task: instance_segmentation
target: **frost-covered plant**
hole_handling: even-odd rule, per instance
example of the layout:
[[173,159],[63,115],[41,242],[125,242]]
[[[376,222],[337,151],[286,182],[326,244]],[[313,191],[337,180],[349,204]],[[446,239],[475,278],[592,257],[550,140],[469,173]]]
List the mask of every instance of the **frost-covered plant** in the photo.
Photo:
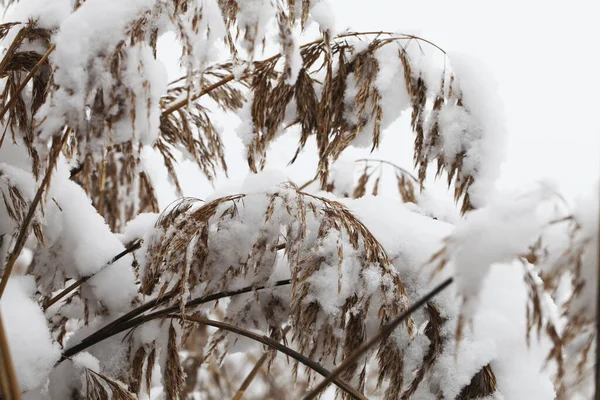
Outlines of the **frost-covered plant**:
[[[332,381],[343,398],[426,399],[526,398],[541,399],[588,394],[594,338],[598,228],[597,199],[570,212],[555,208],[556,192],[545,186],[505,197],[492,189],[499,165],[496,147],[503,134],[500,110],[493,97],[477,97],[490,83],[471,62],[455,54],[441,70],[430,66],[429,51],[447,58],[444,50],[419,37],[392,32],[334,33],[327,2],[280,0],[24,0],[9,3],[10,22],[0,25],[3,53],[1,61],[0,214],[0,385],[2,397],[35,399],[248,398],[313,397],[318,374]],[[177,169],[180,160],[193,160],[200,176],[213,181],[227,176],[226,150],[219,121],[235,114],[242,120],[238,131],[251,174],[239,189],[208,194],[206,201],[185,197],[160,210],[159,191],[172,188],[184,196]],[[386,160],[361,159],[342,167],[341,155],[350,147],[379,148],[385,130],[409,109],[416,175]],[[469,327],[498,325],[507,312],[486,296],[485,276],[503,271],[518,274],[527,326],[504,334]],[[311,180],[302,186],[265,172],[271,146],[282,136],[297,135],[298,145],[292,163],[314,144],[319,159]],[[548,351],[554,370],[540,374],[541,360],[501,350],[519,331],[522,346],[534,328],[549,341],[530,345]],[[458,212],[443,212],[426,188],[428,167],[436,162],[436,177],[445,174],[460,207]],[[167,33],[176,33],[184,76],[168,84],[157,42]],[[392,171],[402,202],[380,195],[387,182],[382,170]],[[440,282],[457,286],[429,298],[421,309],[411,309]],[[320,38],[303,43],[311,16],[319,25]],[[266,59],[262,56],[274,30],[279,53]],[[169,188],[161,186],[152,167],[169,176]],[[356,183],[352,172],[358,164],[362,172]],[[524,376],[541,382],[534,390]],[[148,154],[163,163],[151,167]]]

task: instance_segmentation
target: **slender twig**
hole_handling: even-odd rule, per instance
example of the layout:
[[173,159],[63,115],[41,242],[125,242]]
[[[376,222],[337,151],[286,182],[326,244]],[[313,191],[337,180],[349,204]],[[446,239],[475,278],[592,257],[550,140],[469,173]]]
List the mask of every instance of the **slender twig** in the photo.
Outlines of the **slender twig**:
[[[175,314],[170,314],[168,318],[179,319],[187,321],[195,322],[211,326],[231,332],[248,338],[264,344],[292,358],[310,368],[321,375],[327,378],[331,377],[332,373],[319,364],[290,348],[272,339],[265,335],[260,335],[233,325],[222,322],[195,316]],[[368,400],[359,391],[344,380],[338,377],[333,377],[331,380],[341,389],[352,396],[352,398],[359,400]]]
[[313,399],[318,396],[320,392],[328,386],[331,382],[352,365],[356,363],[361,356],[380,341],[386,338],[395,330],[397,326],[405,320],[415,311],[424,305],[447,287],[453,282],[453,278],[450,277],[437,286],[429,293],[417,301],[407,310],[391,322],[386,325],[372,338],[363,344],[349,356],[327,377],[306,395],[302,400],[308,400]]
[[69,134],[68,130],[59,141],[55,136],[50,154],[50,158],[46,172],[44,177],[29,207],[28,212],[23,221],[21,226],[13,249],[8,258],[0,284],[0,298],[1,298],[13,269],[14,265],[22,250],[28,237],[29,227],[32,221],[37,208],[42,198],[43,193],[50,181],[51,176],[63,146]]
[[[151,320],[164,317],[171,313],[179,311],[181,307],[177,305],[156,311],[156,312],[145,315],[140,315],[144,312],[169,300],[173,294],[158,299],[154,299],[133,310],[92,334],[84,339],[78,344],[68,349],[63,352],[62,359],[68,358],[108,338],[135,327]],[[224,298],[264,289],[287,285],[291,283],[290,279],[278,281],[271,285],[257,287],[253,286],[246,287],[236,290],[222,292],[188,301],[185,305],[186,309],[193,307],[209,302],[218,300]]]
[[252,369],[246,377],[238,390],[232,398],[232,400],[241,400],[245,393],[245,392],[258,373],[260,369],[268,357],[269,353],[265,352],[257,361]]
[[[241,400],[245,392],[252,382],[260,370],[262,366],[269,356],[269,352],[264,352],[257,362],[255,364],[253,368],[243,381],[240,387],[232,399],[233,400]],[[284,337],[291,328],[290,324],[283,329],[282,333]]]
[[389,161],[380,159],[357,159],[356,162],[363,162],[367,163],[372,162],[376,162],[389,165],[395,168],[401,172],[402,173],[409,176],[411,178],[417,183],[419,183],[419,181],[412,173],[405,169]]
[[7,103],[0,112],[0,120],[4,117],[6,113],[14,104],[19,97],[20,94],[34,75],[55,49],[55,45],[53,43],[46,52],[29,72],[23,81],[19,85]]
[[58,294],[49,300],[44,304],[43,309],[45,311],[50,307],[93,277],[104,270],[107,267],[113,264],[122,258],[126,255],[140,248],[142,241],[138,239],[132,242],[127,248],[120,253],[115,256],[103,266],[95,273],[81,278],[63,290]]
[[190,102],[194,101],[213,90],[233,80],[235,75],[231,74],[209,86],[203,89],[198,93],[187,97],[171,105],[165,110],[162,113],[163,116],[167,116],[188,104]]
[[16,375],[12,361],[8,344],[1,316],[0,317],[0,393],[5,400],[21,400],[20,392]]
[[303,190],[307,188],[310,184],[314,183],[317,179],[316,177],[306,182],[297,189],[299,190]]

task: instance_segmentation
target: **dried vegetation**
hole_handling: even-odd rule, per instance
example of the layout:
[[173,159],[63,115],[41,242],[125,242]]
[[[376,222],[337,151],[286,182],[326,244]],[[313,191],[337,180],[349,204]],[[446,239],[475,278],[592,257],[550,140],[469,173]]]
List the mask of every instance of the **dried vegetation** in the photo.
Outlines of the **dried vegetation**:
[[[383,32],[330,34],[324,31],[321,39],[298,46],[292,31],[307,23],[310,1],[280,3],[277,14],[282,52],[259,62],[253,59],[256,50],[265,40],[257,26],[238,19],[240,7],[236,0],[219,0],[228,31],[225,40],[233,61],[196,67],[193,35],[206,28],[201,7],[191,0],[157,1],[155,6],[128,24],[122,38],[111,50],[91,55],[82,109],[58,103],[67,87],[56,84],[57,66],[52,64],[54,30],[40,28],[35,20],[0,24],[0,39],[15,34],[0,62],[3,141],[24,144],[37,184],[62,156],[72,163],[71,179],[81,186],[115,234],[141,212],[160,212],[153,183],[141,162],[142,148],[149,145],[161,156],[176,189],[181,192],[175,165],[180,154],[193,160],[209,180],[227,170],[222,139],[213,121],[213,109],[235,112],[247,105],[252,128],[247,141],[247,163],[254,173],[264,168],[271,143],[290,129],[300,133],[295,159],[310,140],[315,139],[320,160],[315,179],[326,192],[335,192],[336,182],[330,177],[330,165],[360,136],[366,134],[373,149],[380,145],[384,115],[381,93],[376,84],[380,66],[378,51],[392,45],[402,67],[404,86],[412,108],[411,124],[415,134],[414,155],[417,176],[384,161],[360,160],[363,171],[353,191],[344,197],[360,198],[366,194],[379,195],[381,168],[393,168],[401,201],[415,203],[427,177],[427,167],[436,160],[438,176],[445,173],[464,214],[472,209],[468,190],[476,177],[462,170],[466,148],[452,156],[443,153],[437,116],[444,106],[465,107],[451,71],[443,70],[434,94],[416,59],[420,53],[410,50],[429,43],[418,37]],[[205,203],[186,197],[162,212],[140,249],[132,249],[139,291],[128,312],[115,319],[102,304],[89,304],[86,281],[70,290],[63,283],[79,276],[54,276],[61,283],[50,291],[71,290],[49,321],[54,338],[64,348],[61,363],[70,363],[76,354],[107,342],[120,344],[109,348],[126,368],[78,371],[83,380],[71,398],[134,399],[152,389],[154,372],[159,368],[166,398],[191,398],[194,392],[206,398],[279,398],[302,395],[315,383],[315,372],[325,376],[379,330],[414,303],[381,243],[344,205],[286,183],[264,193],[231,195]],[[446,313],[432,300],[418,318],[427,325],[423,333],[418,333],[412,317],[335,380],[343,398],[361,398],[364,393],[389,399],[410,399],[422,385],[439,385],[433,371],[441,353],[455,344],[443,332]],[[570,219],[570,247],[549,269],[539,271],[545,247],[533,248],[525,280],[529,286],[528,328],[539,333],[545,330],[555,345],[549,357],[558,363],[557,385],[559,396],[566,399],[570,376],[566,373],[575,353],[577,371],[583,374],[594,336],[593,318],[566,303],[567,328],[559,330],[543,315],[545,294],[554,295],[562,275],[572,279],[576,297],[585,285],[579,272],[588,238],[580,235],[577,221]],[[20,255],[13,242],[31,227],[41,247],[44,243],[41,226],[45,196],[36,201],[13,182],[5,164],[0,164],[0,190],[7,215],[13,222],[12,236],[0,236],[0,255]],[[190,74],[168,85],[167,93],[157,98],[146,77],[149,66],[136,54],[146,48],[156,58],[158,31],[155,21],[166,16],[174,25],[183,48],[182,61]],[[256,366],[247,381],[261,381],[266,391],[260,396],[238,389],[244,377],[226,356],[240,335],[263,344],[247,351],[249,363]],[[473,376],[456,399],[486,398],[498,389],[492,365],[488,364]],[[81,321],[90,333],[75,346],[66,347],[65,337],[72,327],[69,309],[84,309]],[[427,336],[421,363],[407,372],[403,356],[415,335]],[[150,341],[139,327],[153,323],[158,334]],[[323,280],[333,277],[337,284],[321,299]],[[125,78],[133,69],[142,78],[134,86]],[[276,281],[281,269],[289,271],[288,281]],[[294,65],[294,51],[299,50],[301,66]],[[50,299],[39,296],[40,305]],[[74,8],[87,6],[79,0]],[[275,353],[284,352],[295,361]]]

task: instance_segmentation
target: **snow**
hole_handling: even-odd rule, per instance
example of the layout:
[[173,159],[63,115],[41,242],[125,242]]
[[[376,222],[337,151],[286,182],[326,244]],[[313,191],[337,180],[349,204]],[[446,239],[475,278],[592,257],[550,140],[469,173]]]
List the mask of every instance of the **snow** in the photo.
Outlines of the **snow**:
[[[51,290],[54,285],[61,285],[60,276],[75,278],[94,276],[87,281],[95,297],[112,311],[123,311],[128,309],[137,292],[134,273],[131,268],[132,256],[128,254],[109,266],[105,266],[112,258],[123,251],[124,247],[92,205],[90,200],[82,188],[69,179],[69,168],[64,162],[60,162],[52,182],[50,195],[55,201],[47,204],[44,232],[47,248],[41,250],[37,255],[39,264],[38,268],[45,269],[43,260],[50,263],[51,267],[60,271],[59,275],[45,276],[42,282]],[[69,249],[68,253],[61,249]],[[45,282],[49,278],[54,281]],[[58,261],[52,257],[59,257]]]
[[352,159],[344,158],[343,159],[339,159],[332,165],[330,170],[329,181],[334,184],[333,193],[339,197],[343,197],[352,195],[355,184],[355,171],[357,167],[356,161]]
[[555,215],[548,216],[544,211],[544,206],[555,199],[556,191],[554,187],[544,182],[529,188],[504,195],[498,195],[487,207],[470,212],[463,221],[459,223],[449,238],[445,240],[445,252],[450,255],[456,271],[456,283],[459,292],[467,302],[465,311],[468,315],[476,305],[482,282],[487,275],[492,264],[504,262],[508,262],[522,254],[527,254],[528,249],[537,239],[544,225],[553,219]]
[[[555,399],[554,387],[550,378],[551,368],[544,367],[549,344],[545,341],[532,340],[529,346],[525,343],[526,325],[524,309],[526,302],[526,294],[523,282],[523,266],[519,261],[507,264],[498,264],[492,267],[488,276],[484,281],[480,301],[474,323],[475,334],[480,337],[488,338],[494,341],[496,349],[492,365],[499,389],[505,399],[525,400],[532,399]],[[467,346],[461,343],[460,347],[468,350]]]
[[239,11],[237,15],[238,25],[246,31],[243,42],[244,47],[252,60],[256,50],[257,44],[261,43],[266,34],[268,23],[275,18],[275,8],[270,0],[246,0],[238,3]]
[[[182,15],[175,17],[178,30],[179,38],[183,44],[182,63],[187,69],[187,71],[202,71],[212,62],[218,61],[220,53],[217,46],[218,42],[225,38],[227,31],[223,17],[217,0],[203,0],[190,3],[187,12]],[[196,82],[190,82],[194,85]]]
[[83,352],[74,356],[72,359],[76,367],[85,368],[91,370],[95,372],[100,372],[100,368],[98,359],[97,359],[88,352]]
[[[469,150],[472,143],[481,140],[482,136],[482,129],[467,110],[463,107],[449,104],[442,107],[439,113],[439,118],[440,132],[442,136],[442,140],[444,156],[453,159],[461,152]],[[464,174],[477,175],[476,162],[470,162],[464,168]],[[472,157],[477,155],[468,153],[466,157],[469,161],[472,161]]]
[[60,348],[51,338],[45,317],[40,307],[32,298],[35,293],[36,287],[34,277],[30,276],[10,277],[0,303],[1,315],[10,350],[14,368],[21,390],[25,391],[34,389],[44,384],[53,366],[58,360],[60,356]]
[[318,24],[320,29],[322,33],[327,33],[332,36],[337,34],[335,27],[335,17],[331,1],[327,0],[320,0],[314,1],[310,10],[310,14],[313,20]]
[[[24,171],[19,168],[4,162],[0,162],[0,236],[7,239],[0,242],[0,259],[4,259],[9,249],[10,243],[9,237],[17,235],[17,231],[18,223],[11,217],[5,204],[6,201],[13,211],[18,213],[20,211],[13,208],[15,208],[11,199],[11,188],[19,191],[25,201],[29,201],[33,198],[35,189],[34,184],[34,180],[30,173]],[[20,210],[23,217],[27,210],[26,210]],[[10,147],[6,145],[2,147]],[[19,218],[17,213],[16,217]]]
[[[5,20],[8,21],[19,21],[25,23],[30,19],[35,20],[38,27],[45,29],[52,29],[57,28],[60,24],[72,11],[72,0],[24,0],[14,3],[13,7],[9,8]],[[10,43],[11,39],[7,38],[6,43]]]
[[[373,133],[375,126],[374,120],[377,115],[376,105],[381,108],[380,130],[385,131],[395,121],[400,117],[401,113],[410,107],[410,97],[406,89],[403,64],[399,56],[400,46],[396,43],[391,43],[377,49],[374,56],[373,66],[364,67],[362,77],[353,72],[348,74],[346,90],[344,94],[345,110],[345,118],[351,123],[357,125],[363,123],[362,119],[367,118],[368,120],[361,128],[351,143],[354,147],[369,148],[373,146]],[[373,75],[374,84],[366,101],[364,111],[357,104],[357,97],[366,83],[370,86],[371,75]],[[360,54],[364,51],[368,51],[368,40],[354,42],[354,56]],[[373,62],[368,59],[367,63]]]
[[149,232],[153,229],[157,219],[158,219],[158,214],[154,213],[141,213],[132,220],[128,222],[122,234],[118,235],[120,239],[123,244],[127,244],[132,242],[135,240],[143,238]]
[[76,355],[71,359],[63,361],[55,367],[50,375],[50,379],[48,387],[48,392],[51,399],[63,399],[70,398],[73,392],[82,390],[85,387],[86,377],[85,369],[100,373],[100,365],[98,359],[88,352],[83,352]]
[[281,54],[283,54],[285,58],[285,66],[284,75],[286,78],[286,83],[290,85],[294,85],[300,71],[303,66],[303,61],[300,50],[299,43],[299,38],[294,28],[290,26],[286,19],[279,16],[278,20],[279,26],[279,41],[282,49]]
[[[470,143],[466,156],[463,160],[463,168],[473,173],[475,180],[469,189],[470,200],[476,208],[483,206],[489,202],[495,194],[495,183],[500,173],[500,167],[505,155],[505,142],[507,134],[504,119],[504,108],[498,93],[497,83],[487,68],[476,57],[458,52],[450,52],[448,56],[452,70],[458,83],[456,89],[462,92],[463,103],[473,120],[469,121],[468,117],[464,115],[458,116],[463,128],[467,128],[468,137],[461,137],[453,130],[452,138],[448,144],[453,151],[460,147],[455,141],[460,140],[465,145],[469,139],[478,139]],[[481,133],[478,132],[477,126],[480,126]]]
[[375,81],[375,85],[381,97],[383,116],[381,123],[381,130],[383,131],[389,128],[392,123],[399,118],[401,113],[410,108],[410,97],[406,89],[406,85],[404,77],[404,68],[400,58],[398,55],[399,47],[394,44],[381,47],[375,54],[379,64],[379,70]]
[[[135,0],[124,2],[117,0],[89,0],[64,20],[53,39],[56,47],[50,58],[55,67],[54,81],[60,88],[52,94],[52,101],[45,104],[40,111],[39,121],[44,121],[42,128],[42,138],[47,138],[59,131],[63,124],[68,121],[71,126],[76,127],[79,135],[84,137],[90,128],[82,111],[95,102],[97,89],[102,91],[105,104],[112,104],[115,100],[107,96],[114,90],[119,91],[121,96],[131,99],[131,93],[135,94],[134,104],[130,105],[135,112],[136,117],[129,119],[133,111],[119,114],[116,104],[109,110],[105,110],[106,115],[92,115],[92,119],[118,118],[109,135],[101,140],[111,139],[118,144],[135,137],[143,143],[149,143],[156,138],[160,113],[159,106],[159,99],[166,87],[166,74],[161,64],[153,59],[152,51],[147,44],[139,43],[124,48],[120,70],[114,72],[121,75],[118,83],[113,80],[117,79],[105,69],[106,58],[112,54],[123,37],[127,26],[143,13],[150,10],[155,2],[151,0]],[[94,129],[109,129],[100,123]]]
[[[454,291],[461,293],[457,286],[449,288],[436,297],[434,301],[449,320],[442,333],[450,340],[435,366],[434,376],[439,380],[445,397],[454,399],[460,390],[481,367],[490,362],[497,378],[500,395],[507,399],[554,399],[554,390],[548,370],[542,370],[548,350],[548,343],[533,341],[529,347],[524,341],[526,330],[524,309],[527,300],[523,278],[523,266],[520,262],[494,263],[480,282],[479,302],[473,313],[472,330],[466,330],[459,346],[453,341],[459,310]],[[431,281],[428,265],[431,254],[437,250],[445,237],[455,234],[455,230],[465,229],[418,214],[391,198],[365,196],[361,199],[344,201],[384,246],[400,275],[412,301],[426,293],[443,278],[450,275],[461,266],[455,263],[449,266]],[[404,356],[407,367],[418,365],[429,342],[416,335]],[[546,194],[543,188],[540,193],[523,196],[532,205]],[[413,398],[428,399],[427,385],[423,384]],[[375,275],[366,270],[372,285],[378,284]],[[522,204],[523,212],[519,218],[527,217],[526,205]],[[419,312],[412,316],[419,319]],[[509,347],[512,351],[503,351]],[[528,218],[535,220],[535,216]]]
[[575,314],[582,312],[584,316],[590,320],[596,319],[596,306],[595,308],[598,286],[598,271],[599,249],[600,243],[599,239],[600,219],[600,183],[596,182],[586,193],[581,195],[576,201],[573,214],[576,222],[580,225],[580,229],[575,235],[575,246],[582,246],[583,250],[581,274],[581,278],[584,285],[580,294],[572,299],[572,303],[569,307],[569,313]]
[[[461,220],[455,209],[428,188],[417,196],[417,204],[401,204],[397,197],[369,196],[356,200],[339,200],[353,191],[357,164],[346,152],[332,167],[333,193],[318,193],[329,200],[343,201],[382,244],[393,263],[393,267],[365,262],[364,241],[359,238],[357,248],[350,245],[348,233],[321,224],[320,199],[299,195],[285,184],[289,170],[269,169],[212,189],[190,173],[185,177],[196,195],[209,201],[231,194],[244,193],[231,216],[223,212],[233,203],[222,204],[208,222],[208,257],[196,272],[202,275],[196,287],[184,287],[182,299],[244,286],[266,284],[300,273],[308,293],[299,305],[287,286],[227,299],[213,313],[237,325],[262,332],[289,321],[291,309],[317,300],[320,309],[310,332],[301,332],[327,367],[334,365],[333,357],[322,355],[322,330],[331,329],[340,340],[344,333],[337,325],[343,304],[354,295],[370,296],[370,303],[357,304],[356,310],[371,306],[364,320],[368,337],[379,328],[377,313],[396,272],[406,288],[408,298],[392,299],[404,306],[423,295],[444,278],[455,275],[455,284],[432,301],[447,320],[443,327],[444,349],[414,399],[430,399],[436,390],[445,398],[455,398],[476,372],[489,362],[496,376],[499,392],[491,398],[547,400],[555,397],[549,370],[541,371],[549,346],[546,338],[526,344],[524,267],[534,274],[538,269],[512,260],[525,253],[541,234],[549,254],[541,273],[561,272],[556,265],[566,250],[582,250],[581,279],[586,283],[575,298],[566,273],[561,279],[557,297],[543,296],[543,316],[562,326],[578,314],[593,322],[597,292],[598,226],[598,186],[574,205],[572,221],[549,227],[548,222],[565,215],[556,205],[556,188],[544,181],[515,192],[499,192],[494,187],[503,155],[504,117],[495,82],[477,60],[459,53],[448,54],[465,107],[447,104],[438,112],[443,156],[453,158],[464,152],[463,173],[476,178],[468,193],[476,209]],[[127,334],[123,332],[54,367],[61,351],[50,335],[47,318],[69,317],[67,348],[146,299],[139,295],[132,254],[106,265],[133,240],[143,239],[142,248],[134,252],[143,278],[152,242],[168,242],[164,234],[174,235],[190,246],[173,250],[160,263],[170,263],[171,270],[160,278],[169,284],[188,279],[193,266],[191,248],[198,243],[198,230],[156,229],[157,214],[143,214],[130,221],[121,234],[112,233],[81,187],[69,178],[69,165],[61,157],[44,205],[43,226],[46,244],[39,247],[32,236],[18,261],[24,271],[32,258],[32,276],[11,277],[0,306],[18,376],[25,398],[43,398],[46,382],[51,399],[68,398],[83,387],[83,368],[116,377],[129,367],[130,347],[156,345],[163,368],[168,325],[154,320]],[[175,195],[166,184],[150,145],[157,136],[160,111],[158,102],[167,85],[163,63],[154,60],[151,47],[144,43],[126,44],[118,80],[106,71],[106,59],[123,38],[127,25],[149,10],[157,25],[180,32],[184,45],[182,65],[198,71],[222,56],[219,42],[227,33],[217,0],[190,1],[188,11],[177,21],[153,12],[167,3],[150,0],[87,0],[75,13],[71,11],[72,0],[22,0],[11,8],[13,18],[39,17],[39,26],[58,31],[52,38],[57,47],[50,59],[55,68],[54,82],[58,87],[38,116],[42,131],[38,143],[40,148],[67,123],[73,127],[83,148],[97,158],[106,145],[131,140],[144,145],[144,165],[157,188],[160,206],[168,204]],[[393,124],[410,105],[396,45],[388,45],[374,53],[379,67],[374,83],[383,109],[382,128],[397,134]],[[15,185],[29,201],[37,187],[18,131],[15,145],[8,136],[0,150],[0,191]],[[262,39],[268,39],[278,3],[268,0],[240,1],[239,26],[246,31],[245,48],[253,58]],[[92,124],[82,114],[98,90],[111,91],[136,94],[135,102],[126,96],[126,109],[112,108],[99,121],[122,112],[125,117],[91,138],[85,136]],[[422,310],[412,315],[419,330],[412,338],[405,330],[394,332],[395,342],[405,352],[405,375],[409,377],[422,361],[430,343],[424,332],[427,316]],[[91,277],[69,304],[57,304],[44,315],[38,304],[40,296],[50,296],[81,277]],[[292,85],[301,67],[298,30],[293,28],[280,41],[290,73],[287,82]],[[311,16],[323,33],[336,34],[332,1],[311,1]],[[245,147],[255,138],[250,116],[252,94],[248,94],[238,133]],[[349,121],[359,122],[353,105],[357,91],[356,75],[350,74],[345,99]],[[284,251],[269,250],[275,245],[300,239],[299,204],[307,205],[306,235]],[[431,255],[445,246],[442,256],[450,262],[432,279]],[[0,206],[0,235],[14,235],[16,224]],[[362,128],[353,144],[371,147],[373,122]],[[464,329],[460,344],[453,338],[462,313],[473,322]],[[568,357],[581,347],[590,331],[584,331],[566,349]],[[187,224],[204,202],[198,200],[177,222]],[[428,81],[440,76],[424,62],[415,62]],[[256,344],[239,339],[229,352],[256,349]],[[300,183],[315,171],[301,164]],[[286,123],[294,121],[294,103],[286,111]],[[256,247],[264,253],[253,257],[255,241],[264,239],[267,243]],[[368,40],[358,42],[354,53],[366,49]],[[305,274],[314,259],[321,260],[315,270]],[[90,319],[83,324],[85,299]],[[6,240],[0,253],[2,259],[10,243]],[[235,74],[247,66],[240,59]],[[439,89],[432,82],[428,95]],[[159,387],[151,397],[161,396]],[[13,30],[2,45],[15,35]]]

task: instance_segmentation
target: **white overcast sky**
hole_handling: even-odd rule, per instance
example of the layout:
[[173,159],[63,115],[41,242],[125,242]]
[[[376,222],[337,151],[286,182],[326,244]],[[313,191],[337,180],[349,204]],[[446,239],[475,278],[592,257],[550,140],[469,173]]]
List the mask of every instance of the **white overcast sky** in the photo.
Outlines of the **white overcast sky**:
[[581,192],[597,177],[600,170],[600,44],[600,25],[597,20],[600,10],[600,3],[593,0],[558,1],[550,0],[516,0],[490,1],[442,0],[438,1],[360,0],[330,0],[335,13],[337,29],[407,31],[432,40],[448,51],[459,51],[476,57],[486,66],[497,81],[499,94],[504,106],[506,126],[508,132],[507,155],[502,178],[502,186],[520,184],[544,177],[555,179],[568,194]]

